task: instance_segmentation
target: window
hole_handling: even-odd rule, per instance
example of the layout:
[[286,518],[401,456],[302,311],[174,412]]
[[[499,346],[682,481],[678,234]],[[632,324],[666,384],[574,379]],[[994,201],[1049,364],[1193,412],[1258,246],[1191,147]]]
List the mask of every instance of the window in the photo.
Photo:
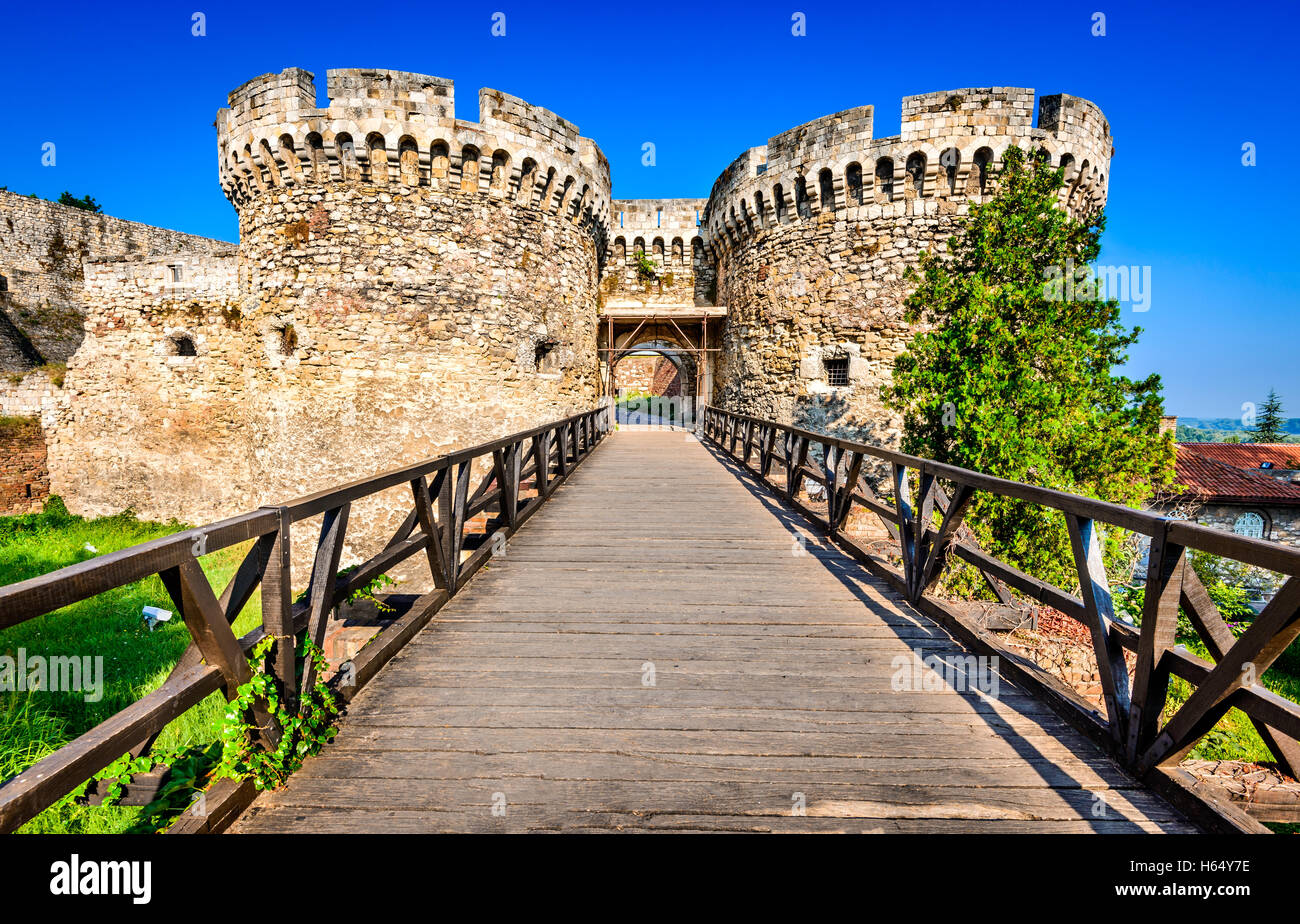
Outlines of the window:
[[189,357],[197,356],[197,351],[195,342],[192,336],[184,333],[172,335],[169,339],[169,354],[174,356]]
[[1265,461],[1260,464],[1260,469],[1265,470],[1269,470],[1274,467],[1274,463],[1270,461]]
[[183,266],[179,264],[168,265],[170,281],[174,283],[178,283],[183,281]]
[[535,369],[539,372],[548,373],[558,371],[559,367],[559,355],[555,348],[560,344],[558,340],[552,338],[536,341],[534,356]]
[[847,357],[825,359],[824,364],[827,376],[828,384],[835,387],[842,387],[849,385],[849,378],[848,371],[849,361]]
[[1264,518],[1257,512],[1246,512],[1239,516],[1234,523],[1233,532],[1244,537],[1260,539],[1264,538]]

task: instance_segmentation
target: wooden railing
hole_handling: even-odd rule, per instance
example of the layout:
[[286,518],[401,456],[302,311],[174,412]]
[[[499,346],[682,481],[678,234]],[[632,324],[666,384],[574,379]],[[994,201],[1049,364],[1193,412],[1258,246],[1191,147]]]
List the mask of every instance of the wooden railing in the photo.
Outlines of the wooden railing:
[[[1081,622],[1089,631],[1098,665],[1106,710],[1104,718],[1083,699],[1065,694],[1057,684],[1039,684],[1031,671],[1019,672],[1043,693],[1081,716],[1121,761],[1142,777],[1177,764],[1233,706],[1247,715],[1282,768],[1295,778],[1300,767],[1300,706],[1262,687],[1257,681],[1300,632],[1300,550],[1207,528],[1187,521],[1013,481],[711,407],[705,411],[704,434],[869,569],[889,582],[915,605],[955,627],[952,612],[930,594],[950,554],[972,564],[1005,603],[1008,586]],[[1013,568],[982,550],[962,527],[963,517],[976,491],[1023,500],[1062,512],[1069,530],[1080,588],[1079,596]],[[1188,561],[1191,548],[1286,575],[1287,580],[1238,639],[1224,620]],[[1098,535],[1099,523],[1150,537],[1144,607],[1139,628],[1116,619]],[[842,531],[854,506],[869,509],[881,519],[897,547],[901,572]],[[1174,645],[1180,605],[1216,661],[1212,664]],[[887,466],[894,499],[888,504],[874,493],[861,471],[868,458]],[[1181,677],[1196,688],[1189,698],[1162,724],[1170,676]],[[815,510],[797,498],[805,478],[825,486],[826,512]],[[1130,679],[1125,650],[1136,654],[1136,666]],[[964,632],[970,642],[987,648],[988,639]],[[820,447],[820,464],[812,464],[809,447]]]
[[[436,589],[414,600],[355,656],[337,691],[347,700],[450,599],[515,531],[527,521],[611,429],[607,405],[534,429],[132,547],[0,589],[0,630],[152,575],[159,575],[193,640],[162,686],[0,786],[0,832],[11,832],[124,754],[146,753],[164,727],[212,693],[220,690],[229,698],[251,675],[247,653],[268,635],[275,640],[265,665],[286,705],[314,683],[312,661],[294,647],[298,635],[321,647],[333,606],[403,560],[423,553]],[[353,502],[402,485],[410,486],[412,509],[380,553],[339,577],[339,564]],[[306,593],[295,603],[290,553],[291,525],[318,515],[323,518]],[[182,818],[179,830],[215,830],[253,796],[252,784],[223,782],[206,816]],[[253,544],[224,591],[215,594],[197,558],[251,540]],[[262,625],[237,639],[231,625],[260,586]],[[266,722],[263,733],[273,742],[278,730]],[[481,475],[471,489],[477,462]]]

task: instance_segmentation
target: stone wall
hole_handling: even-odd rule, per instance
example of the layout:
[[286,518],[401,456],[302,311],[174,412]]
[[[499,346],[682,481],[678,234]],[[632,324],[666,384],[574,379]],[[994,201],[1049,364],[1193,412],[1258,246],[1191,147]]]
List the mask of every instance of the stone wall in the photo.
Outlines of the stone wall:
[[1255,512],[1264,518],[1264,539],[1300,547],[1300,508],[1287,506],[1253,506],[1211,503],[1200,507],[1195,514],[1195,521],[1203,525],[1233,533],[1236,520],[1245,512]]
[[[651,200],[614,200],[611,204],[610,244],[605,263],[602,284],[603,299],[606,306],[714,305],[716,296],[713,260],[705,247],[700,223],[708,200],[696,199],[655,199]],[[653,276],[638,272],[637,251],[643,252],[655,265]]]
[[[317,110],[311,74],[292,69],[253,80],[230,95],[230,108],[218,113],[221,182],[241,218],[239,252],[186,256],[182,282],[172,283],[168,261],[122,260],[88,264],[88,336],[67,369],[69,400],[50,442],[52,479],[75,513],[106,513],[130,504],[142,515],[200,522],[338,484],[564,416],[595,404],[599,388],[596,342],[597,292],[609,204],[608,165],[598,149],[561,118],[496,91],[482,91],[480,124],[451,118],[452,82],[389,71],[330,71],[330,108]],[[352,510],[350,551],[384,540],[410,506],[409,491],[396,491]]]
[[115,256],[169,253],[183,250],[204,251],[230,245],[209,239],[124,220],[6,191],[0,192],[0,291],[0,372],[21,372],[46,362],[67,362],[81,341],[85,308],[83,260]]
[[50,492],[49,476],[46,461],[46,446],[40,422],[35,418],[0,416],[0,515],[14,515],[40,511]]
[[[707,242],[716,257],[718,302],[729,309],[713,400],[726,408],[894,445],[902,423],[883,409],[879,393],[911,334],[901,307],[911,287],[903,277],[923,251],[942,246],[975,201],[984,201],[992,190],[991,175],[1007,146],[1042,147],[1067,173],[1061,204],[1079,213],[1104,202],[1111,143],[1108,126],[1092,103],[1063,95],[1040,100],[1038,128],[1031,126],[1033,90],[1009,88],[948,91],[904,98],[901,135],[873,140],[871,106],[848,110],[791,129],[740,155],[716,181],[706,209]],[[831,385],[831,367],[847,368],[847,385]]]

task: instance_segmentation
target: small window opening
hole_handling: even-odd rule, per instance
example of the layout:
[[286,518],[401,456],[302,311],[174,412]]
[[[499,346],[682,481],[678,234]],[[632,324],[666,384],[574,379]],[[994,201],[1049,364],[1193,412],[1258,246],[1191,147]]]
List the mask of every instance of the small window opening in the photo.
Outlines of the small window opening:
[[283,326],[277,329],[277,347],[280,355],[287,356],[293,356],[298,348],[298,338],[294,325],[290,323]]
[[171,343],[173,355],[190,357],[197,356],[196,346],[193,337],[187,334],[179,334],[171,336]]
[[168,265],[168,268],[171,282],[176,283],[183,281],[183,265],[179,264]]
[[824,360],[828,384],[835,387],[841,387],[849,385],[849,361],[847,357],[831,358]]
[[656,216],[656,227],[661,227],[662,209],[658,209]]
[[1274,463],[1270,461],[1266,461],[1261,463],[1260,468],[1266,470],[1274,468]]
[[538,371],[548,371],[556,367],[558,363],[558,355],[554,352],[559,342],[555,338],[537,341],[535,348],[535,365]]

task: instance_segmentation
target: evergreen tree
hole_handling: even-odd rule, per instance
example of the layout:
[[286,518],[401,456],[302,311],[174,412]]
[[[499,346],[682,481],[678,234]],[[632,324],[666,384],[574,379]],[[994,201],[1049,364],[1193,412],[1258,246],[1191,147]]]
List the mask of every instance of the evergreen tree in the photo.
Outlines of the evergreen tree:
[[1269,395],[1264,404],[1257,419],[1257,426],[1252,432],[1253,437],[1252,442],[1261,443],[1275,443],[1283,441],[1285,421],[1283,417],[1283,408],[1281,400],[1274,390],[1270,389]]
[[[1028,154],[1014,147],[1007,149],[994,197],[973,209],[963,229],[948,240],[947,254],[923,253],[916,288],[906,303],[906,318],[921,328],[896,362],[892,385],[883,389],[886,402],[904,416],[903,451],[1014,480],[1136,506],[1173,480],[1173,438],[1159,433],[1162,402],[1158,375],[1135,381],[1113,372],[1141,331],[1121,323],[1119,303],[1098,291],[1089,266],[1099,254],[1104,217],[1099,211],[1079,221],[1057,206],[1064,172],[1050,167],[1042,151]],[[989,552],[1026,571],[1070,589],[1078,583],[1062,514],[1039,506],[977,492],[965,519]],[[1115,552],[1116,531],[1107,531],[1108,552]]]

